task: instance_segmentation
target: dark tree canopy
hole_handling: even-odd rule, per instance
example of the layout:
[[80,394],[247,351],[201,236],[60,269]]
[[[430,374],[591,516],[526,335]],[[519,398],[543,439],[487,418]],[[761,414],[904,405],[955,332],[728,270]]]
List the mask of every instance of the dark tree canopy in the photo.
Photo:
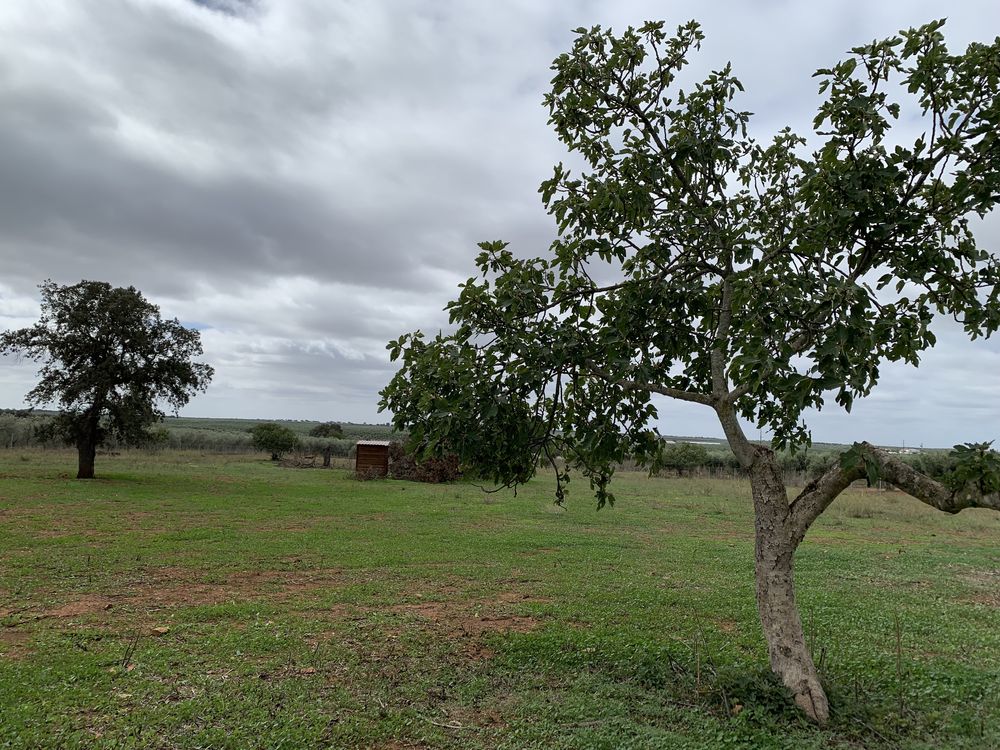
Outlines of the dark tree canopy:
[[[847,59],[815,74],[822,99],[809,140],[785,128],[762,142],[749,133],[751,116],[736,103],[743,87],[728,65],[683,89],[677,78],[703,37],[697,22],[683,25],[671,37],[658,22],[617,35],[598,27],[578,29],[573,49],[554,60],[551,92],[545,100],[555,132],[584,167],[578,174],[560,164],[539,189],[558,234],[544,257],[519,258],[502,242],[482,242],[477,271],[448,306],[455,332],[426,339],[418,330],[388,345],[403,366],[382,393],[382,405],[425,455],[450,449],[481,475],[506,485],[525,482],[544,458],[557,469],[557,498],[573,467],[589,477],[600,504],[613,500],[608,483],[616,465],[629,456],[654,469],[663,460],[663,445],[653,430],[656,394],[713,408],[737,458],[751,475],[757,520],[758,601],[773,666],[811,717],[826,720],[826,701],[804,642],[792,592],[791,555],[811,522],[850,481],[876,471],[929,504],[952,512],[976,505],[1000,509],[1000,497],[971,480],[959,488],[926,483],[887,454],[862,442],[817,484],[789,503],[773,451],[747,441],[739,418],[771,431],[774,447],[797,449],[811,440],[802,414],[833,402],[846,409],[873,390],[884,362],[918,363],[921,353],[936,342],[929,327],[936,314],[954,317],[972,340],[1000,328],[1000,263],[975,241],[969,220],[989,213],[1000,199],[1000,40],[949,52],[938,21],[854,48]],[[912,140],[892,129],[902,117],[921,132]]]
[[272,460],[277,460],[284,454],[294,450],[299,446],[299,438],[292,430],[276,423],[259,423],[249,430],[253,445],[257,450],[270,453]]
[[671,469],[680,474],[705,465],[709,459],[709,451],[703,446],[684,441],[665,446],[660,464],[665,469]]
[[115,288],[106,282],[86,281],[62,287],[49,280],[39,286],[42,294],[40,322],[30,327],[0,334],[0,353],[17,353],[42,362],[38,384],[25,396],[27,401],[35,405],[57,404],[61,412],[55,422],[56,432],[78,447],[80,454],[80,478],[93,478],[94,452],[103,439],[112,436],[124,442],[140,443],[149,439],[148,427],[165,416],[164,406],[174,411],[185,405],[196,392],[205,390],[214,372],[210,366],[193,360],[202,354],[199,332],[181,326],[178,320],[163,320],[157,307],[145,299],[135,287]]
[[343,437],[343,431],[342,427],[339,423],[331,422],[325,422],[317,425],[309,430],[309,435],[313,437],[328,438],[339,438]]

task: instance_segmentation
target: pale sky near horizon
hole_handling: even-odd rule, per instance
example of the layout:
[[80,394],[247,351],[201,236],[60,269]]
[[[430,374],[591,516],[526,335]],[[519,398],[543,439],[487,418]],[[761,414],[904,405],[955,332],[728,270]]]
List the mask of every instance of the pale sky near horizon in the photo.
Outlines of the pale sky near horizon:
[[[506,239],[519,254],[544,254],[555,233],[536,190],[566,152],[549,128],[543,105],[552,59],[572,44],[572,28],[599,24],[619,29],[662,17],[671,27],[695,17],[708,37],[691,66],[700,73],[731,63],[747,89],[739,104],[754,113],[752,135],[763,141],[785,125],[808,135],[818,100],[813,70],[836,63],[850,47],[947,14],[946,36],[953,49],[1000,35],[1000,3],[980,1],[791,2],[775,0],[700,2],[591,1],[478,3],[461,0],[354,2],[320,0],[6,0],[0,6],[0,329],[29,325],[38,316],[38,284],[48,278],[65,285],[85,278],[137,286],[169,316],[201,328],[206,360],[217,369],[213,384],[182,415],[384,422],[376,395],[393,374],[385,342],[415,328],[433,332],[448,322],[442,309],[473,270],[478,240]],[[938,321],[939,344],[917,369],[887,364],[878,390],[847,415],[834,406],[808,418],[817,441],[946,446],[960,441],[1000,439],[1000,340],[968,342],[949,321]],[[662,401],[657,427],[663,434],[721,435],[712,413],[706,407]],[[38,366],[0,357],[0,407],[19,407]],[[1000,242],[1000,222],[993,216],[976,230],[984,247],[995,250]]]

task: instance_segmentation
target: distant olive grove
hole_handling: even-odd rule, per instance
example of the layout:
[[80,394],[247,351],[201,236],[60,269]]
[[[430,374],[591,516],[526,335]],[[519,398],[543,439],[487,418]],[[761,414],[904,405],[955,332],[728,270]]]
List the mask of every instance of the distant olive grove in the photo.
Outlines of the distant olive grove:
[[[700,476],[744,478],[747,474],[730,448],[722,443],[707,447],[702,444],[680,441],[664,447],[662,462],[652,470],[657,476]],[[795,451],[776,451],[776,459],[786,479],[791,482],[801,484],[821,475],[832,467],[839,459],[844,446],[834,445],[824,445]],[[954,469],[956,461],[950,450],[925,450],[923,451],[898,455],[901,459],[914,468],[936,479],[942,478]],[[623,468],[642,469],[632,462],[626,462]]]
[[[231,454],[256,452],[250,430],[257,423],[253,420],[169,418],[151,429],[149,440],[126,442],[109,437],[100,446],[104,451],[139,450],[187,450]],[[2,409],[0,413],[0,449],[62,449],[66,444],[52,431],[53,413],[28,410]],[[389,439],[393,433],[384,425],[341,425],[341,437],[322,437],[309,433],[319,427],[333,423],[299,422],[282,422],[297,435],[299,451],[320,452],[329,446],[334,457],[347,457],[358,439],[373,438]],[[334,434],[332,430],[326,428],[318,432]]]
[[[137,450],[186,450],[225,454],[256,453],[251,430],[258,423],[252,420],[169,418],[151,430],[151,440],[141,444],[125,444],[111,438],[101,448],[106,451]],[[661,477],[682,476],[743,477],[743,471],[732,451],[722,444],[709,446],[683,440],[666,447],[662,465],[654,472]],[[350,457],[356,442],[361,439],[399,439],[403,437],[386,425],[338,424],[342,437],[320,437],[316,434],[337,434],[327,423],[287,421],[280,423],[297,434],[297,451],[320,454],[329,445],[333,457]],[[1,409],[0,414],[0,449],[61,448],[65,445],[48,429],[54,414],[27,410]],[[778,454],[781,467],[790,480],[806,481],[826,471],[839,456],[837,445]],[[945,450],[929,450],[900,457],[916,469],[935,478],[942,477],[954,467],[954,458]],[[626,462],[622,468],[637,468]]]

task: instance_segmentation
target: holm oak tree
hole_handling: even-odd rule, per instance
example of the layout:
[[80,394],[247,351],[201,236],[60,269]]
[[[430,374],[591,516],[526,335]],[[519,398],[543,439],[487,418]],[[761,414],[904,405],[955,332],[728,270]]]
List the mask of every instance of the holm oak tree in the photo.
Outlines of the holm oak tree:
[[323,422],[310,429],[308,434],[312,437],[329,438],[344,438],[343,428],[339,423],[331,422]]
[[203,352],[198,331],[183,327],[178,320],[162,320],[158,307],[147,301],[135,287],[115,288],[106,282],[86,281],[64,287],[48,281],[40,285],[42,296],[40,321],[31,327],[0,333],[0,354],[17,353],[44,361],[39,372],[40,382],[26,395],[27,402],[38,405],[57,403],[61,411],[52,425],[59,436],[78,447],[78,479],[93,479],[97,446],[111,436],[130,443],[149,439],[148,426],[163,419],[163,403],[175,411],[208,386],[214,371],[209,365],[192,361]]
[[289,428],[272,422],[258,423],[247,431],[251,434],[251,441],[254,448],[260,451],[270,453],[272,461],[278,461],[282,455],[298,448],[300,441],[296,433]]
[[[790,499],[773,449],[803,447],[810,439],[803,413],[832,401],[847,410],[876,386],[884,361],[915,364],[935,340],[930,325],[936,313],[955,318],[973,340],[1000,327],[1000,269],[996,258],[978,245],[968,222],[991,211],[1000,197],[1000,40],[950,53],[938,21],[854,48],[844,61],[816,73],[821,100],[809,140],[785,128],[763,143],[747,134],[751,115],[734,105],[742,86],[728,65],[685,88],[676,79],[704,37],[694,21],[669,34],[657,22],[617,35],[598,27],[577,29],[573,49],[555,59],[551,91],[545,100],[558,137],[584,166],[578,175],[560,163],[539,191],[559,230],[547,256],[522,260],[500,242],[482,243],[477,271],[448,306],[455,333],[428,339],[416,331],[388,345],[403,367],[383,391],[381,404],[425,454],[445,445],[479,473],[505,485],[528,481],[541,458],[556,466],[556,497],[561,502],[570,468],[588,477],[599,506],[614,500],[609,484],[615,465],[630,456],[655,470],[665,449],[652,428],[656,395],[701,404],[715,412],[731,447],[750,478],[755,515],[756,599],[772,667],[810,718],[826,722],[830,708],[805,639],[793,589],[793,554],[814,521],[853,480],[877,476],[948,514],[972,507],[1000,509],[1000,462],[984,445],[960,451],[952,482],[935,481],[867,442],[858,442],[829,470]],[[740,420],[766,428],[774,436],[770,448],[748,441]],[[905,134],[892,130],[901,117],[908,120]]]

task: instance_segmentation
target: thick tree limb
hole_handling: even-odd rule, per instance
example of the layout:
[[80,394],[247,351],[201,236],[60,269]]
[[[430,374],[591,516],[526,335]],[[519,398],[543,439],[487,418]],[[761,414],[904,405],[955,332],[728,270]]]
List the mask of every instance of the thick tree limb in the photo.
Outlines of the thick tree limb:
[[728,348],[728,342],[732,316],[732,283],[728,276],[722,280],[719,319],[712,344],[710,359],[713,395],[719,400],[725,398],[729,391],[726,375],[725,359]]
[[728,442],[737,459],[744,468],[750,468],[757,454],[757,448],[749,442],[739,422],[731,396],[727,396],[713,404]]
[[[898,458],[868,443],[861,443],[865,457],[875,463],[880,478],[924,503],[944,512],[953,514],[968,508],[985,508],[1000,511],[1000,493],[985,494],[975,483],[970,483],[956,491],[916,470]],[[847,470],[838,464],[817,479],[810,482],[792,502],[790,508],[790,521],[797,541],[801,541],[810,526],[833,501],[840,494],[853,482],[866,476],[865,466],[861,463]]]
[[612,384],[618,385],[631,390],[640,390],[667,396],[675,399],[708,405],[713,405],[714,401],[713,396],[707,394],[666,387],[625,378],[619,378],[609,371],[587,362],[586,370]]

